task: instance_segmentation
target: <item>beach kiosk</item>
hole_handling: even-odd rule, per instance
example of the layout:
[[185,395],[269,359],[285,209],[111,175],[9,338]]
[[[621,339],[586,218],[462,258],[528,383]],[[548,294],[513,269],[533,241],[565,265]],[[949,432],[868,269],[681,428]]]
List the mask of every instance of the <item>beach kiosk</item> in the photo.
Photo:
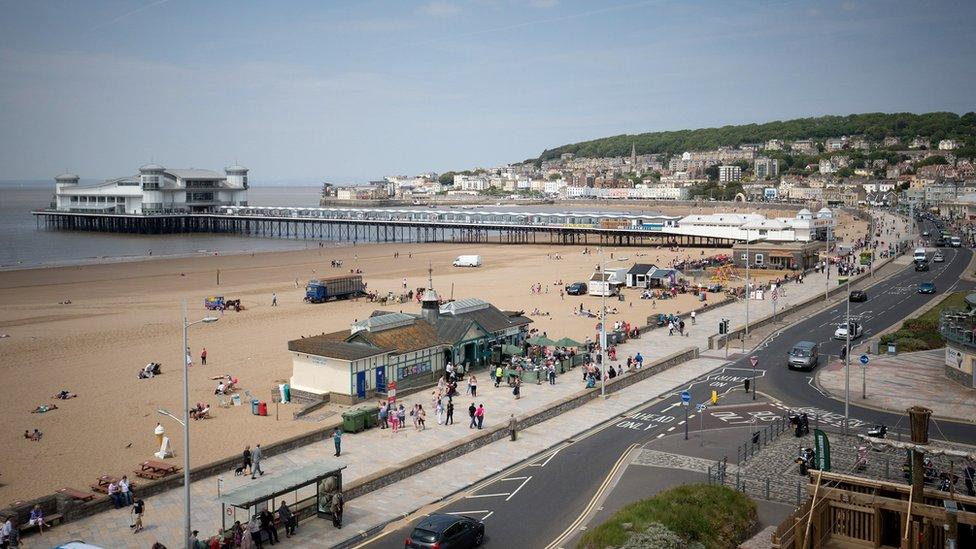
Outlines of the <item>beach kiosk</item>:
[[217,498],[221,505],[222,525],[223,531],[237,519],[244,523],[252,516],[266,509],[275,512],[281,501],[286,501],[298,521],[314,516],[331,519],[330,503],[333,495],[342,490],[342,470],[346,468],[345,464],[334,458],[322,458],[311,464],[300,467],[291,468],[279,474],[265,476],[224,492]]

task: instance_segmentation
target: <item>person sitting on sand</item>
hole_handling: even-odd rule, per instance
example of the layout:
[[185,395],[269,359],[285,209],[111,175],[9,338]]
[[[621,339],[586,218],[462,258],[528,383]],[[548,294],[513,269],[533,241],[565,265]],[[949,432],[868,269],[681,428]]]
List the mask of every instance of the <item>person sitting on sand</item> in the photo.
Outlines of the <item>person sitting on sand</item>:
[[36,442],[40,440],[43,435],[39,430],[35,428],[32,434],[25,430],[25,438]]
[[226,394],[226,384],[222,381],[220,381],[217,385],[214,392],[214,395],[222,395]]
[[56,399],[65,400],[78,397],[78,395],[70,392],[66,390],[62,390],[52,397]]
[[34,410],[31,410],[31,413],[45,413],[45,412],[58,409],[57,404],[52,404],[48,405],[46,404],[37,406]]

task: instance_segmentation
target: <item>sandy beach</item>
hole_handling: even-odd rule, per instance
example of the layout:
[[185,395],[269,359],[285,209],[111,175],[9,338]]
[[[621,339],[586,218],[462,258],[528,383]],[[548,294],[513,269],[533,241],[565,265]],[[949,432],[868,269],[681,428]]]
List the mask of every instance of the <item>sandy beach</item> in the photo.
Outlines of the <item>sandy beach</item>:
[[[5,419],[0,429],[5,444],[0,463],[0,502],[31,498],[67,486],[85,490],[98,474],[126,474],[155,451],[153,429],[160,421],[173,440],[175,453],[182,456],[180,426],[155,412],[160,407],[181,414],[181,304],[185,298],[191,321],[206,316],[204,297],[215,294],[242,301],[247,310],[222,314],[218,323],[191,327],[189,341],[195,362],[190,373],[190,400],[214,404],[214,419],[192,422],[193,463],[197,465],[238,453],[245,444],[266,443],[321,427],[315,420],[292,420],[293,405],[281,405],[280,418],[251,416],[249,407],[218,408],[211,377],[227,373],[240,377],[240,387],[269,402],[273,383],[289,379],[292,367],[286,341],[307,335],[338,330],[382,307],[364,300],[310,305],[302,301],[307,279],[361,269],[371,291],[401,293],[404,277],[410,289],[426,286],[428,263],[433,270],[434,286],[444,298],[481,297],[504,309],[547,312],[550,316],[533,316],[534,326],[554,338],[569,336],[580,340],[595,333],[595,320],[571,314],[580,305],[597,312],[600,298],[585,296],[560,298],[560,284],[587,280],[600,259],[598,254],[583,254],[583,247],[425,244],[378,244],[249,255],[197,257],[0,272],[0,333],[10,336],[0,339],[0,401]],[[726,250],[631,248],[606,249],[608,267],[629,267],[635,262],[667,264],[673,259],[730,252]],[[698,303],[691,295],[654,303],[629,290],[624,302],[612,301],[620,313],[610,318],[640,325],[651,312],[687,311]],[[452,258],[465,253],[482,254],[485,266],[475,269],[451,268]],[[136,372],[150,361],[162,363],[163,376],[139,380]],[[24,439],[23,432],[37,428],[45,434],[39,443]],[[59,409],[39,414],[30,413],[36,406],[55,402]],[[419,311],[416,302],[384,307],[389,310]],[[62,389],[80,395],[64,402],[51,397]],[[842,223],[842,228],[863,235],[864,224]],[[200,366],[199,355],[204,346],[208,351],[208,365]],[[540,282],[544,293],[531,295],[529,286]],[[344,261],[342,270],[329,267],[333,258]],[[279,307],[271,307],[271,293],[277,293]]]

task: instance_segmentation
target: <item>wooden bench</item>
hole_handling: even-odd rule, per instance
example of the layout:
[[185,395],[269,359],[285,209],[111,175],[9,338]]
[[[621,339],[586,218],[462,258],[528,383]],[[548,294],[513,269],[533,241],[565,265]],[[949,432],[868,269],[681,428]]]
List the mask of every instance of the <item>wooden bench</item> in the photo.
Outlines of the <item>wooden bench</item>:
[[64,487],[57,490],[56,492],[64,495],[71,498],[82,501],[89,501],[95,498],[95,494],[90,492],[85,492],[69,487]]

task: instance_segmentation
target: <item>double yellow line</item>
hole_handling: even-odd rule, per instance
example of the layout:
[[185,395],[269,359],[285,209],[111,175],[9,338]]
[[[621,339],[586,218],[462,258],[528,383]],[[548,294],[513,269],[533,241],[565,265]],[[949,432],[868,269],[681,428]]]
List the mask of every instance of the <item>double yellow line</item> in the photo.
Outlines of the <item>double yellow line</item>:
[[602,483],[580,515],[555,539],[544,549],[556,549],[576,532],[596,506],[598,502],[608,488],[611,482],[624,463],[628,455],[636,448],[641,445],[634,443],[629,446],[618,459]]

